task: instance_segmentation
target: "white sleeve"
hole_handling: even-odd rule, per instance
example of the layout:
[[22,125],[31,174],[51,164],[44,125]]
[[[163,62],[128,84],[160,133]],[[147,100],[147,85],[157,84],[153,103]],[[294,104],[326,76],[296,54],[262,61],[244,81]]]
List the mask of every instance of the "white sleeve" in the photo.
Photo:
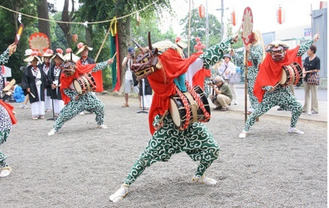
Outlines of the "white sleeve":
[[189,67],[187,72],[185,74],[185,78],[189,83],[190,86],[193,87],[193,82],[192,84],[193,77],[197,72],[203,68],[203,59],[199,58],[197,58]]

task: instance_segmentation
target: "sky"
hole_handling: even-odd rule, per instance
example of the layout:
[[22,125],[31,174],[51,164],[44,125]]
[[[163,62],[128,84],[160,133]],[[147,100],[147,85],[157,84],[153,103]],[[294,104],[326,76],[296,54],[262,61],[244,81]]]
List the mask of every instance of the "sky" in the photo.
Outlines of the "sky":
[[[254,29],[258,30],[262,33],[275,31],[275,30],[298,26],[311,25],[311,5],[314,10],[320,8],[320,0],[224,0],[224,24],[228,18],[230,19],[232,11],[234,10],[236,15],[236,26],[233,27],[233,31],[237,31],[242,21],[243,12],[246,7],[250,7],[252,11],[254,19]],[[179,25],[179,20],[185,17],[188,13],[189,5],[188,0],[171,0],[171,4],[176,12],[176,17],[172,18],[169,17],[171,20],[169,25],[173,27],[175,31],[182,31],[182,26]],[[215,15],[220,22],[221,20],[221,11],[217,9],[221,9],[221,0],[208,0],[208,13]],[[285,22],[280,25],[277,21],[276,13],[280,5],[285,11]],[[198,8],[201,4],[206,5],[206,0],[193,0],[193,8]]]
[[[235,11],[236,17],[236,26],[233,27],[233,32],[237,31],[242,21],[242,16],[245,8],[250,7],[252,11],[254,19],[254,29],[258,30],[262,33],[275,31],[275,30],[298,26],[311,25],[311,6],[314,10],[320,8],[320,0],[224,0],[224,23],[229,19],[233,10]],[[189,0],[170,0],[172,6],[176,15],[172,16],[167,13],[163,13],[162,30],[164,32],[171,26],[179,36],[184,27],[179,24],[180,19],[184,18],[189,13]],[[208,2],[208,13],[215,15],[221,22],[221,11],[217,10],[221,8],[221,0],[195,0],[191,0],[193,8],[198,8],[201,4],[206,5],[206,1]],[[285,11],[285,22],[280,25],[277,21],[276,13],[280,5]],[[53,2],[58,10],[62,10],[64,2],[64,0],[48,0],[49,2]]]

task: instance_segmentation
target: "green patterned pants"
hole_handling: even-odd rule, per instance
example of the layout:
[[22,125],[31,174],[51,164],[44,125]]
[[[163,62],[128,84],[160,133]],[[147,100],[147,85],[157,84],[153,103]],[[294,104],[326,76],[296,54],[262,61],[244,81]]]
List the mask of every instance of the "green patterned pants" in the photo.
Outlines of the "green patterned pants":
[[248,66],[247,77],[247,91],[249,96],[249,100],[252,108],[255,109],[258,107],[259,103],[253,92],[254,87],[255,83],[255,79],[256,79],[258,73],[258,69],[256,67],[252,66],[250,66],[249,68]]
[[71,99],[71,100],[61,111],[59,116],[56,120],[55,124],[54,125],[54,129],[57,131],[63,126],[65,122],[71,119],[81,112],[85,110],[96,114],[96,119],[95,119],[98,125],[102,125],[104,122],[104,106],[103,104],[97,97],[90,93],[86,93],[88,94],[83,95],[77,100]]
[[154,133],[146,148],[132,168],[125,181],[125,184],[130,185],[140,176],[147,167],[158,161],[167,161],[170,159],[171,155],[179,153],[183,151],[187,153],[192,160],[200,162],[195,174],[197,176],[202,176],[206,170],[219,155],[219,148],[217,142],[214,140],[212,135],[204,124],[198,122],[191,124],[185,131],[179,131],[177,127],[176,128],[169,114],[164,120],[164,126]]
[[[10,129],[7,130],[1,131],[0,132],[0,145],[4,143],[4,141],[5,143],[10,133]],[[2,153],[0,149],[0,168],[3,167],[5,167],[7,165],[5,159],[6,161],[7,156],[3,153]]]
[[263,100],[258,106],[255,110],[248,118],[245,127],[245,131],[248,131],[255,122],[256,118],[259,117],[264,114],[268,111],[273,107],[278,105],[284,109],[286,111],[291,111],[292,115],[290,127],[296,127],[296,124],[302,112],[302,106],[291,93],[286,87],[280,87],[273,92],[266,92],[263,97]]

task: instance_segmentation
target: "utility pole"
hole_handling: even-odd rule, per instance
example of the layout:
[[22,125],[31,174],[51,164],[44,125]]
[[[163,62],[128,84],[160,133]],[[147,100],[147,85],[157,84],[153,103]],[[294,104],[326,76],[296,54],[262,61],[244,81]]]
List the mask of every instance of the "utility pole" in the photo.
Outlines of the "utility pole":
[[209,24],[208,9],[208,0],[206,0],[206,48],[208,48],[209,44]]

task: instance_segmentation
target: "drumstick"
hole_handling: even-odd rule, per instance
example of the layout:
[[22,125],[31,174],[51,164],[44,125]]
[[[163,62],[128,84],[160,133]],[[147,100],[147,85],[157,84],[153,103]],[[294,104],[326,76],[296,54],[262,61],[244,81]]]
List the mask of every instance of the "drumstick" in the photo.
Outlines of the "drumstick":
[[168,111],[167,109],[161,118],[159,122],[160,123],[162,123],[164,119],[168,112]]
[[35,98],[34,94],[31,92],[29,92],[32,97]]
[[111,59],[114,59],[115,55],[116,57],[117,52],[115,52],[115,53],[112,57]]

